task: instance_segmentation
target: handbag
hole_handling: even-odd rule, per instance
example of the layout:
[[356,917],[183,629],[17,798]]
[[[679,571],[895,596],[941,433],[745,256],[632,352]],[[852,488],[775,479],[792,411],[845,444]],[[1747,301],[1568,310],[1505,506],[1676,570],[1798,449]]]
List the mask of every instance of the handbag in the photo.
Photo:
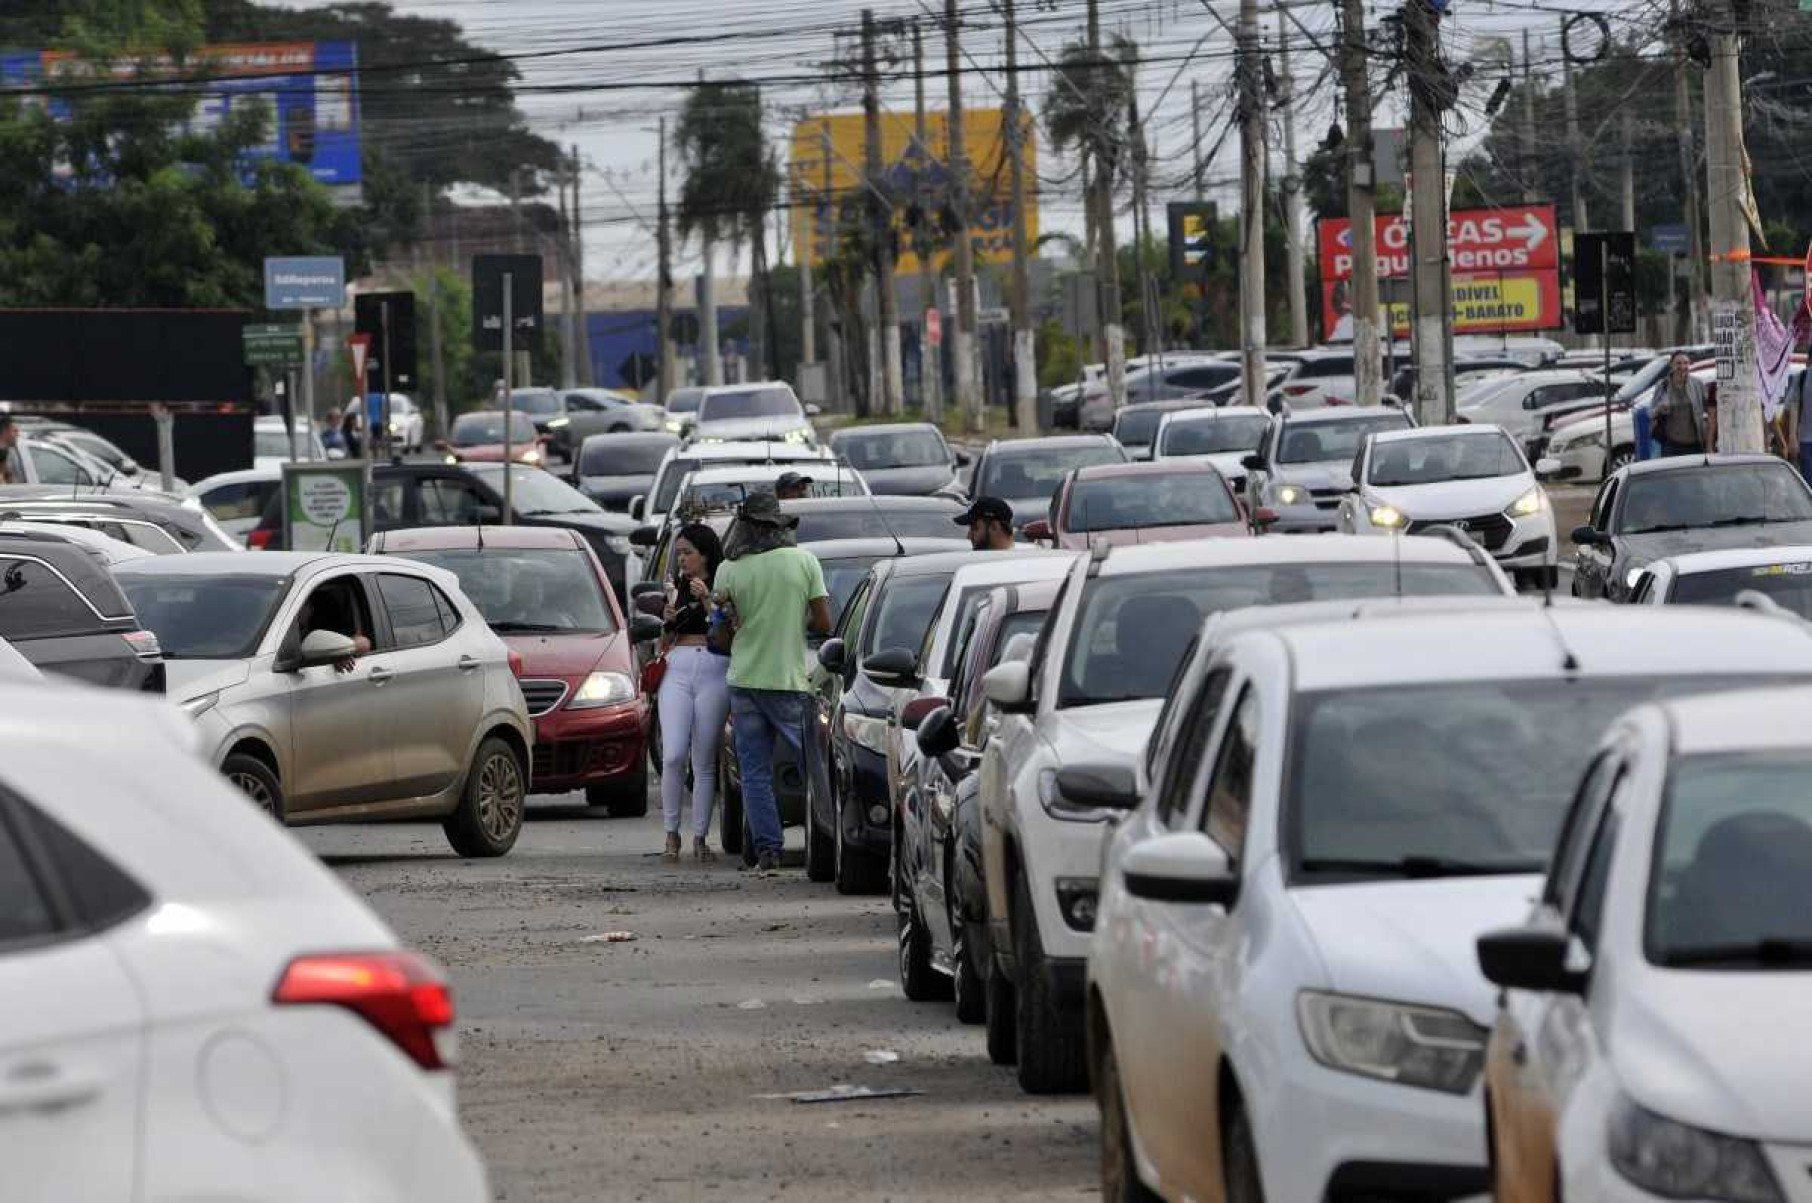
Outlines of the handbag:
[[664,650],[643,665],[640,674],[640,686],[643,693],[650,696],[658,694],[668,666],[667,654]]

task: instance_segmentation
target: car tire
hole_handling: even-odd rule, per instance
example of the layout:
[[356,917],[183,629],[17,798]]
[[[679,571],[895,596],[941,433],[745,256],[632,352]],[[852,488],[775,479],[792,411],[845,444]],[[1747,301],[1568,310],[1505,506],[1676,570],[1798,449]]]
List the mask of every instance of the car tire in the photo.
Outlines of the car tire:
[[835,874],[834,850],[829,839],[820,829],[815,818],[815,810],[810,797],[808,784],[807,810],[804,825],[805,867],[808,880],[815,883],[827,883],[833,881]]
[[490,736],[480,744],[463,787],[458,807],[442,826],[449,841],[459,856],[475,858],[500,856],[511,850],[521,830],[527,791],[527,774],[517,752],[502,737]]
[[953,914],[950,921],[953,941],[952,957],[954,968],[952,990],[957,1018],[964,1024],[980,1024],[986,1020],[986,1005],[985,982],[975,967],[966,925],[960,916]]
[[281,824],[284,820],[284,802],[281,785],[275,773],[261,760],[246,753],[233,753],[223,761],[220,771],[227,780],[239,789],[260,809]]
[[835,821],[833,839],[834,881],[839,895],[875,895],[887,892],[890,863],[867,851],[848,847],[844,841],[842,817],[838,814]]
[[1629,446],[1623,446],[1613,449],[1609,462],[1608,469],[1605,473],[1606,477],[1614,474],[1634,461],[1634,448]]
[[1050,992],[1044,954],[1026,878],[1022,872],[1015,882],[1012,916],[1016,963],[1018,967],[1015,1016],[1018,1080],[1022,1089],[1031,1094],[1073,1093],[1087,1086],[1086,1040],[1079,1018],[1061,1015]]
[[1100,1119],[1100,1181],[1102,1203],[1158,1203],[1161,1197],[1147,1187],[1139,1177],[1116,1059],[1111,1041],[1103,1037],[1094,1082]]
[[649,809],[649,774],[645,757],[631,775],[619,779],[585,787],[585,794],[588,806],[604,808],[610,818],[633,818],[646,816]]
[[985,1043],[991,1063],[1000,1066],[1012,1066],[1017,1058],[1016,1014],[1016,989],[990,955],[983,974]]
[[1224,1198],[1227,1203],[1263,1203],[1264,1196],[1259,1159],[1249,1117],[1241,1101],[1235,1098],[1223,1123],[1223,1160]]
[[929,934],[920,920],[916,906],[909,900],[897,911],[898,972],[903,993],[908,1000],[916,1002],[944,1001],[950,997],[950,980],[937,972],[932,966]]

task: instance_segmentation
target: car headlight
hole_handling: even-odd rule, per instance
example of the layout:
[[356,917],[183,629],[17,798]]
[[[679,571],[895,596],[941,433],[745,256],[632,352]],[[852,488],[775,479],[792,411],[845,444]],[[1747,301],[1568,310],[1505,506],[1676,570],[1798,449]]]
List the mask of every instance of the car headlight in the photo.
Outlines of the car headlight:
[[844,733],[849,740],[873,753],[883,756],[887,754],[889,727],[887,720],[877,717],[847,712],[843,716]]
[[1401,1084],[1461,1095],[1470,1091],[1482,1067],[1487,1033],[1465,1016],[1455,1011],[1305,990],[1297,995],[1297,1017],[1305,1044],[1316,1061],[1332,1069]]
[[1603,447],[1605,437],[1603,429],[1597,429],[1590,432],[1584,432],[1574,435],[1559,446],[1563,449],[1572,449],[1591,446]]
[[628,536],[619,534],[608,534],[604,536],[604,544],[614,555],[627,556],[631,551],[633,546]]
[[681,419],[677,418],[668,418],[663,423],[663,427],[667,432],[678,434],[683,430],[684,425]]
[[548,420],[546,424],[547,428],[552,429],[562,429],[566,427],[570,424],[570,419],[565,416],[558,416]]
[[1509,506],[1507,513],[1513,517],[1527,517],[1541,512],[1547,504],[1544,492],[1538,487],[1533,487]]
[[1041,769],[1037,778],[1037,787],[1039,802],[1047,814],[1054,819],[1072,822],[1103,822],[1116,812],[1092,807],[1080,806],[1065,799],[1056,786],[1057,767]]
[[1292,506],[1306,503],[1310,498],[1309,491],[1301,486],[1293,484],[1284,483],[1276,486],[1274,492],[1275,499],[1278,504],[1286,506]]
[[445,464],[454,465],[460,463],[460,459],[457,455],[448,453],[444,458]]
[[1758,1143],[1690,1127],[1650,1112],[1621,1096],[1614,1105],[1607,1126],[1608,1157],[1623,1178],[1642,1190],[1668,1198],[1718,1200],[1730,1203],[1777,1203],[1783,1196]]
[[785,432],[784,441],[791,443],[808,443],[812,437],[811,431],[804,429],[795,429]]
[[1645,570],[1645,565],[1633,565],[1626,571],[1625,582],[1627,588],[1634,589]]
[[1370,521],[1372,525],[1388,529],[1399,529],[1407,525],[1407,519],[1401,512],[1389,505],[1379,505],[1370,509]]
[[567,705],[567,709],[586,709],[618,704],[633,700],[637,692],[636,684],[624,673],[608,671],[598,671],[590,674]]
[[199,717],[215,707],[219,701],[220,691],[213,691],[183,701],[180,705],[183,711],[192,719]]
[[523,454],[521,458],[521,462],[532,465],[541,463],[543,457],[540,451],[535,449],[531,449]]

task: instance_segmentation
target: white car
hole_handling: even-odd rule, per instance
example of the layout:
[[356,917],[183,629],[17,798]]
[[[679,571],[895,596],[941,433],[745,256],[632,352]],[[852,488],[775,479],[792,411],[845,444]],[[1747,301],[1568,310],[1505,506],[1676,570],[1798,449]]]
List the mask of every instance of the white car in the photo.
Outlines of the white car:
[[1503,595],[1504,579],[1483,554],[1455,539],[1406,542],[1402,563],[1378,542],[1313,534],[1291,539],[1210,540],[1117,548],[1078,559],[1029,662],[999,665],[984,676],[984,691],[1002,718],[983,752],[979,781],[991,960],[984,970],[989,1053],[998,1063],[1017,1062],[1020,1085],[1036,1093],[1084,1086],[1083,969],[1095,916],[1100,849],[1109,812],[1056,790],[1058,770],[1078,762],[1129,766],[1138,758],[1177,667],[1207,616],[1223,610],[1273,603],[1405,594]]
[[1160,420],[1152,444],[1152,460],[1185,460],[1209,463],[1226,480],[1236,497],[1244,497],[1248,470],[1245,461],[1265,444],[1271,432],[1272,418],[1266,410],[1257,407],[1227,406],[1175,411],[1164,415]]
[[1809,1063],[1801,1033],[1812,1005],[1812,747],[1802,721],[1812,689],[1728,693],[1646,706],[1624,717],[1605,738],[1581,781],[1541,895],[1525,925],[1484,935],[1476,944],[1483,973],[1504,991],[1488,1046],[1485,1076],[1497,1199],[1505,1203],[1554,1203],[1561,1198],[1626,1203],[1672,1200],[1802,1200],[1812,1196],[1812,1118],[1803,1099]]
[[1555,407],[1606,396],[1606,387],[1602,380],[1581,371],[1569,369],[1548,369],[1521,373],[1498,380],[1461,396],[1456,405],[1457,416],[1464,422],[1497,424],[1522,445],[1541,432],[1541,418]]
[[1649,605],[1746,605],[1775,612],[1784,611],[1812,622],[1812,544],[1732,548],[1672,555],[1643,565],[1629,596],[1630,603]]
[[[387,421],[397,450],[404,453],[421,451],[425,444],[425,419],[421,410],[407,394],[389,393]],[[363,416],[363,398],[354,398],[347,403],[346,411],[358,417],[361,431],[366,427]]]
[[16,472],[15,484],[67,486],[73,491],[79,488],[100,488],[111,483],[123,487],[139,487],[136,483],[122,476],[116,481],[117,471],[66,442],[49,435],[36,437],[21,428],[9,459]]
[[[0,1137],[6,1198],[22,1200],[252,1200],[304,1203],[325,1199],[475,1203],[492,1198],[481,1161],[460,1127],[455,1100],[454,1007],[444,974],[409,950],[335,874],[250,806],[193,754],[194,729],[175,708],[128,694],[9,684],[0,693],[0,1023]],[[106,755],[96,755],[96,731],[106,732]]]
[[1367,437],[1354,464],[1355,490],[1342,499],[1337,527],[1342,533],[1380,535],[1418,534],[1436,526],[1456,527],[1482,546],[1519,581],[1552,587],[1557,576],[1558,551],[1555,521],[1549,500],[1518,445],[1496,424],[1471,424],[1377,433]]
[[[870,491],[860,472],[852,468],[830,464],[806,466],[765,463],[702,466],[685,476],[681,482],[673,509],[682,512],[731,509],[741,504],[750,494],[761,491],[772,492],[780,478],[788,472],[810,477],[812,482],[806,495],[815,498],[870,496]],[[951,526],[952,534],[961,533]]]
[[117,565],[155,557],[157,553],[94,529],[65,523],[36,522],[18,519],[6,514],[0,514],[0,534],[35,534],[79,545],[91,552],[110,569]]
[[[1357,394],[1354,354],[1350,347],[1318,349],[1301,352],[1289,372],[1267,395],[1267,401],[1273,400],[1299,410],[1335,405],[1353,405]],[[1388,383],[1380,358],[1380,383]]]
[[328,455],[317,433],[302,419],[297,420],[292,432],[281,415],[258,416],[254,421],[254,468],[280,467],[284,463],[294,461],[326,461]]
[[187,496],[200,504],[229,534],[242,541],[258,526],[269,501],[282,487],[282,472],[279,464],[217,474],[207,478],[190,487]]
[[[1693,614],[1504,599],[1467,612],[1378,613],[1254,629],[1204,644],[1181,673],[1153,743],[1144,787],[1127,769],[1076,767],[1100,805],[1137,806],[1114,830],[1100,865],[1100,898],[1087,979],[1094,1077],[1103,1118],[1103,1175],[1113,1197],[1315,1200],[1394,1192],[1413,1182],[1425,1198],[1460,1198],[1487,1191],[1482,1071],[1496,996],[1475,961],[1476,937],[1526,914],[1579,776],[1604,730],[1632,704],[1744,682],[1812,680],[1812,628],[1736,611]],[[1607,1198],[1588,1189],[1568,1198]]]
[[689,442],[754,441],[768,440],[814,446],[818,440],[811,419],[818,407],[802,405],[790,385],[784,382],[763,382],[750,384],[706,387],[700,399],[695,420],[686,437]]
[[1410,428],[1415,424],[1406,410],[1394,405],[1374,407],[1332,407],[1301,412],[1287,411],[1277,418],[1260,450],[1244,459],[1247,510],[1256,517],[1262,508],[1272,512],[1264,532],[1295,534],[1336,530],[1341,499],[1353,486],[1352,469],[1366,434]]
[[139,617],[164,648],[167,695],[195,720],[206,760],[273,817],[295,824],[399,818],[439,819],[454,850],[468,857],[503,855],[517,840],[529,785],[533,729],[508,651],[448,571],[398,557],[290,552],[169,555],[117,567],[113,572]]

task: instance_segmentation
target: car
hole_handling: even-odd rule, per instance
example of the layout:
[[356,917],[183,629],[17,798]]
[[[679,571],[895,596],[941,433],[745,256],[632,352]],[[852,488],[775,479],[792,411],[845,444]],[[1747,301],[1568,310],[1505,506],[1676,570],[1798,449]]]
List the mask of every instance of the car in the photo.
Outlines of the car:
[[1485,1114],[1495,1197],[1508,1203],[1560,1200],[1789,1199],[1803,1196],[1811,1127],[1798,1098],[1806,1060],[1798,1048],[1796,1020],[1812,1002],[1807,891],[1812,875],[1812,819],[1807,737],[1795,715],[1812,697],[1806,688],[1776,688],[1667,700],[1628,712],[1605,735],[1578,785],[1537,902],[1525,920],[1477,939],[1478,964],[1501,993],[1485,1056]]
[[1012,510],[1015,531],[1048,512],[1049,501],[1069,469],[1097,464],[1130,462],[1126,451],[1109,436],[1084,434],[992,441],[974,465],[969,491],[971,497],[992,496],[1005,500]]
[[162,693],[166,687],[166,667],[158,637],[138,617],[101,556],[77,540],[87,532],[25,529],[10,522],[0,528],[0,636],[39,670],[116,690]]
[[1262,531],[1279,535],[1336,531],[1341,498],[1354,487],[1352,468],[1363,440],[1368,434],[1412,428],[1413,422],[1405,410],[1389,406],[1371,407],[1334,407],[1279,414],[1261,448],[1241,461],[1246,472],[1245,499],[1248,513],[1256,516],[1261,509],[1270,511]]
[[155,553],[95,530],[70,524],[40,523],[19,519],[9,514],[0,516],[0,534],[20,534],[41,536],[74,544],[88,551],[106,567],[152,557]]
[[[829,595],[833,627],[875,564],[887,559],[972,550],[965,537],[925,537],[903,535],[899,537],[883,536],[817,538],[799,543],[819,560]],[[819,646],[829,636],[808,633],[808,640]],[[790,509],[809,503],[788,502],[783,507]]]
[[273,551],[262,555],[211,553],[162,557],[116,568],[115,578],[165,650],[169,695],[194,721],[203,758],[273,818],[291,824],[412,818],[440,819],[454,851],[465,857],[502,856],[515,844],[529,787],[533,730],[507,649],[449,572],[396,557]]
[[994,587],[976,607],[973,618],[954,646],[956,668],[946,697],[926,696],[909,703],[901,724],[916,742],[918,773],[902,795],[894,854],[894,882],[899,976],[903,993],[914,1002],[954,996],[959,1021],[978,1024],[986,1017],[980,968],[989,958],[976,766],[996,718],[981,688],[983,675],[1007,657],[1028,655],[1061,582],[1048,580]]
[[73,499],[60,490],[23,486],[0,486],[0,516],[11,516],[36,522],[86,527],[160,555],[205,551],[243,550],[243,545],[223,528],[197,503],[191,503],[148,490],[83,494]]
[[686,436],[688,442],[711,441],[757,441],[768,440],[815,445],[818,438],[810,420],[818,407],[802,405],[790,386],[784,382],[759,382],[750,384],[707,387],[700,398],[695,421]]
[[[1530,365],[1517,359],[1500,357],[1461,358],[1456,356],[1453,366],[1457,400],[1463,402],[1470,388],[1488,381],[1497,381],[1529,370]],[[1387,393],[1401,402],[1413,401],[1415,383],[1418,375],[1416,367],[1411,363],[1398,368],[1388,381]]]
[[49,435],[36,436],[21,428],[7,461],[16,469],[18,484],[57,486],[68,492],[81,488],[98,488],[114,482],[116,471],[73,445]]
[[1506,593],[1504,577],[1479,550],[1446,540],[1405,540],[1399,549],[1336,535],[1306,535],[1291,539],[1211,540],[1144,547],[1118,547],[1079,557],[1028,661],[1000,665],[984,676],[984,689],[1003,717],[984,750],[979,772],[991,961],[984,969],[988,1050],[997,1063],[1016,1063],[1019,1084],[1032,1093],[1078,1090],[1086,1080],[1083,967],[1094,922],[1105,809],[1056,793],[1055,780],[1065,767],[1081,763],[1126,766],[1137,760],[1176,671],[1208,615],[1240,607],[1325,599],[1456,594],[1481,600]]
[[[1563,406],[1553,414],[1541,453],[1555,460],[1547,479],[1588,479],[1601,481],[1606,473],[1606,434],[1605,405],[1583,405],[1571,413]],[[1642,369],[1622,382],[1611,401],[1609,472],[1614,472],[1637,458],[1635,410],[1648,408],[1671,364],[1672,352],[1656,356]],[[1717,364],[1710,351],[1702,348],[1681,348],[1692,357],[1691,375],[1706,385],[1708,406],[1715,406]],[[1796,353],[1790,357],[1795,368],[1803,370],[1807,356]],[[1796,386],[1789,385],[1790,395],[1797,395]]]
[[[1237,382],[1240,375],[1240,366],[1211,353],[1195,352],[1179,352],[1127,361],[1124,407],[1134,407],[1153,402],[1182,398]],[[1118,414],[1112,407],[1103,382],[1099,389],[1091,390],[1082,402],[1079,420],[1083,431],[1105,432],[1113,426]]]
[[588,806],[604,807],[612,817],[640,817],[648,807],[648,763],[646,751],[653,709],[641,690],[633,643],[660,636],[660,619],[638,614],[627,624],[602,568],[586,541],[574,531],[549,527],[434,527],[378,533],[367,549],[374,554],[398,556],[446,570],[458,578],[462,590],[510,650],[534,732],[531,760],[531,793],[549,795],[582,790]]
[[[447,464],[476,463],[502,463],[506,457],[505,416],[501,411],[475,411],[457,415],[447,438],[436,443]],[[540,434],[529,416],[517,411],[511,413],[507,426],[508,433],[507,458],[513,463],[537,467],[545,463],[547,456],[545,436]]]
[[1750,605],[1755,608],[1781,610],[1812,621],[1812,544],[1723,549],[1670,556],[1646,564],[1630,594],[1631,603],[1651,605]]
[[[1350,347],[1320,349],[1304,352],[1287,375],[1267,395],[1267,403],[1285,404],[1298,411],[1332,405],[1351,405],[1355,403],[1356,387],[1354,353]],[[1390,378],[1381,372],[1380,381]]]
[[1571,533],[1578,550],[1571,592],[1577,597],[1628,601],[1645,567],[1652,561],[1689,552],[1812,542],[1812,491],[1788,463],[1767,455],[1710,455],[1647,460],[1627,465],[1599,487],[1586,523]]
[[[20,1199],[259,1199],[287,1203],[327,1198],[429,1199],[473,1203],[493,1198],[480,1157],[460,1127],[455,1100],[455,1006],[445,973],[408,948],[330,868],[250,808],[194,756],[189,725],[164,703],[90,690],[7,683],[0,692],[0,1024],[0,1095],[6,1103],[6,1195]],[[277,1165],[306,1166],[306,1172],[272,1174]]]
[[[1093,1073],[1103,1125],[1103,1179],[1117,1196],[1337,1199],[1413,1190],[1417,1198],[1461,1198],[1488,1190],[1481,1074],[1495,996],[1473,957],[1476,937],[1525,914],[1578,779],[1603,731],[1628,707],[1653,698],[1714,690],[1739,680],[1798,679],[1812,669],[1812,629],[1736,611],[1696,615],[1651,610],[1635,622],[1607,608],[1505,598],[1467,611],[1388,613],[1257,627],[1205,646],[1182,670],[1144,772],[1119,758],[1059,775],[1056,793],[1122,816],[1098,865],[1100,887],[1085,987]],[[1587,1189],[1569,1198],[1616,1197]]]
[[971,457],[965,452],[951,450],[938,426],[930,423],[896,423],[844,428],[831,434],[827,447],[844,462],[861,472],[876,494],[928,495],[959,492],[957,469],[968,466]]
[[573,461],[573,482],[580,492],[603,508],[627,513],[632,499],[649,494],[655,473],[666,455],[680,443],[678,437],[663,431],[595,434],[584,438]]
[[1126,451],[1132,461],[1145,461],[1153,458],[1153,444],[1158,425],[1165,413],[1202,407],[1203,402],[1191,399],[1173,399],[1123,407],[1116,413],[1109,433]]
[[[393,392],[388,394],[386,423],[393,442],[392,451],[405,454],[421,451],[425,445],[425,418],[421,410],[407,394]],[[362,429],[364,424],[364,398],[355,396],[348,403],[344,412],[356,417]]]
[[1246,537],[1253,532],[1240,503],[1219,472],[1208,463],[1174,460],[1152,462],[1098,465],[1069,472],[1051,502],[1049,519],[1036,519],[1024,528],[1025,538],[1072,550],[1087,550],[1091,547],[1162,542],[1211,537]]
[[297,420],[293,427],[287,425],[281,415],[257,417],[254,421],[253,469],[275,467],[291,461],[326,461],[328,456],[318,434],[309,428],[305,420]]
[[1557,540],[1552,506],[1518,445],[1497,425],[1479,423],[1374,433],[1365,437],[1352,470],[1356,488],[1341,499],[1337,528],[1344,533],[1388,536],[1415,535],[1440,525],[1460,530],[1490,553],[1520,583],[1551,589],[1557,583]]
[[790,472],[810,477],[808,496],[814,498],[856,498],[869,496],[868,486],[860,473],[850,468],[834,465],[803,470],[782,464],[739,464],[726,466],[704,466],[689,474],[682,482],[671,515],[677,516],[705,510],[735,508],[755,492],[774,492],[779,479]]
[[660,407],[643,404],[634,398],[608,389],[586,387],[569,389],[530,389],[517,392],[518,408],[529,415],[554,455],[571,462],[575,452],[587,438],[600,433],[664,432],[666,414]]
[[704,387],[687,386],[672,389],[662,402],[662,407],[667,415],[663,423],[664,430],[685,439],[689,437],[697,423],[697,413],[705,392]]
[[273,497],[282,491],[282,472],[280,466],[268,466],[215,474],[190,487],[187,496],[199,503],[230,535],[242,540],[259,526],[261,516]]
[[1606,398],[1607,388],[1603,380],[1582,371],[1571,369],[1545,369],[1508,376],[1458,402],[1456,409],[1459,421],[1495,423],[1523,445],[1540,433],[1540,420],[1544,413],[1559,405]]
[[1215,468],[1239,498],[1245,494],[1246,457],[1256,452],[1269,436],[1272,420],[1267,410],[1246,406],[1201,407],[1168,413],[1161,419],[1154,438],[1152,458],[1156,461],[1189,461],[1206,463]]
[[22,430],[27,433],[70,448],[112,470],[105,483],[137,488],[154,486],[159,478],[155,473],[145,471],[135,459],[112,441],[86,428],[51,419],[29,418],[16,418]]

